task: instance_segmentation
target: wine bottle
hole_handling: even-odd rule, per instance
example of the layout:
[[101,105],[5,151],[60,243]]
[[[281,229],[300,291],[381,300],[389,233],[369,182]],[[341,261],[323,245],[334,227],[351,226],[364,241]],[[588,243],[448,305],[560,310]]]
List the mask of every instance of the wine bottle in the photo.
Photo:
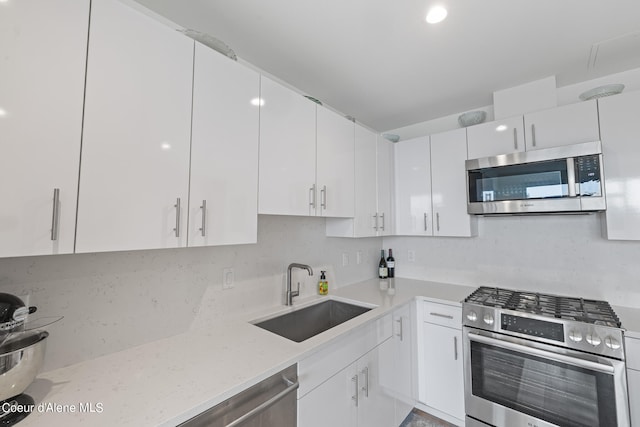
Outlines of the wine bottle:
[[380,279],[384,279],[388,278],[388,270],[387,263],[385,259],[384,250],[381,250],[381,258],[379,262],[379,277]]
[[389,255],[386,260],[387,263],[388,275],[389,278],[393,278],[395,273],[395,260],[392,254],[392,249],[389,249]]

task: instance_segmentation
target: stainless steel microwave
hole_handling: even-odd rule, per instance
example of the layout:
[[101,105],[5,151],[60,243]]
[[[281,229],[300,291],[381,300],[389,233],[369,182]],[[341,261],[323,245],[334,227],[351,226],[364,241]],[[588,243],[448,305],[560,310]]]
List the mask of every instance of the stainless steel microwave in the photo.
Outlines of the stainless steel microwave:
[[566,213],[581,213],[606,210],[606,201],[604,196],[601,141],[584,143],[468,160],[466,162],[468,213],[481,215],[500,214]]

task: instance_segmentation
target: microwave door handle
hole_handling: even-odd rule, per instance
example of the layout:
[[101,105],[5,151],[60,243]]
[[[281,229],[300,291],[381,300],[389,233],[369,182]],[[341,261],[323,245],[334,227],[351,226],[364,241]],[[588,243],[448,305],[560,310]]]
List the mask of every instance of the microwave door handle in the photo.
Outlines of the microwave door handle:
[[574,158],[571,157],[566,159],[567,173],[568,195],[570,197],[577,197],[576,186],[576,179],[575,162]]
[[498,347],[523,353],[541,357],[579,367],[600,372],[611,375],[615,374],[615,369],[613,366],[582,359],[578,357],[568,356],[539,349],[494,338],[488,337],[471,332],[468,332],[469,340]]

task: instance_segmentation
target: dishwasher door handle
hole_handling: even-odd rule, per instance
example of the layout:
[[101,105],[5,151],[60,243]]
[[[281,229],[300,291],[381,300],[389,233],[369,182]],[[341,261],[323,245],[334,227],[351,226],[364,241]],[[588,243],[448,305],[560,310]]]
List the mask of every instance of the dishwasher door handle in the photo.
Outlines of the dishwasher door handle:
[[259,405],[240,417],[225,426],[226,427],[235,427],[239,426],[246,421],[251,418],[263,412],[268,408],[273,405],[286,396],[299,388],[299,382],[297,381],[293,382],[285,377],[283,375],[283,380],[288,386],[288,387],[276,395]]

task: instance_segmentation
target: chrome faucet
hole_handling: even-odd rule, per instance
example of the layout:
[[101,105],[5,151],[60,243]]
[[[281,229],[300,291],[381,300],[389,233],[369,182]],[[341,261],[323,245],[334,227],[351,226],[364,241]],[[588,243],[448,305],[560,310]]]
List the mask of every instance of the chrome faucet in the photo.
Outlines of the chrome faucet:
[[293,297],[299,296],[300,290],[300,283],[298,282],[296,291],[292,291],[291,282],[291,273],[293,268],[305,269],[309,272],[309,276],[313,276],[313,271],[311,267],[307,265],[297,263],[293,263],[288,266],[287,271],[287,282],[286,299],[285,304],[290,307],[293,303]]

